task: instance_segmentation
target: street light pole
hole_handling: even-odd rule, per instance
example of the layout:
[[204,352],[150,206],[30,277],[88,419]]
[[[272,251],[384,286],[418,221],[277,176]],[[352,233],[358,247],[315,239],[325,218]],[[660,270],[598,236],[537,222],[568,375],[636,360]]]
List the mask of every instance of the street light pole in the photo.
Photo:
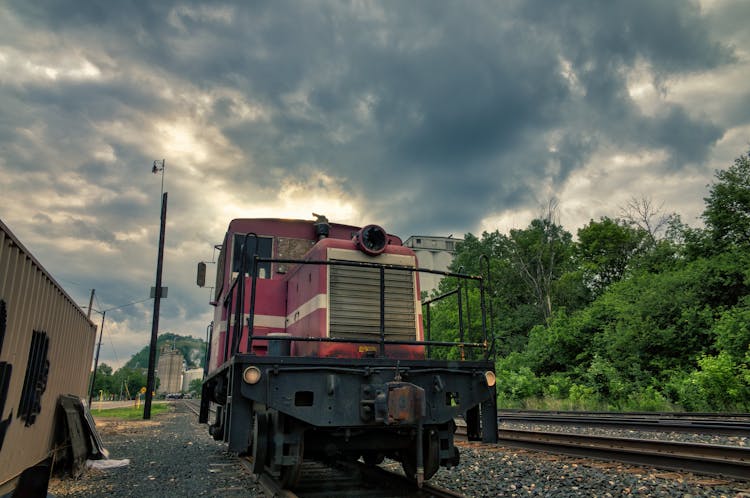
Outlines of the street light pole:
[[160,302],[162,295],[162,276],[164,243],[167,208],[168,193],[163,191],[165,160],[154,161],[152,172],[155,174],[160,171],[162,172],[162,189],[161,212],[160,231],[157,264],[152,327],[149,354],[149,364],[148,368],[143,419],[147,420],[151,418],[151,408],[153,393],[155,386],[155,365],[160,306]]

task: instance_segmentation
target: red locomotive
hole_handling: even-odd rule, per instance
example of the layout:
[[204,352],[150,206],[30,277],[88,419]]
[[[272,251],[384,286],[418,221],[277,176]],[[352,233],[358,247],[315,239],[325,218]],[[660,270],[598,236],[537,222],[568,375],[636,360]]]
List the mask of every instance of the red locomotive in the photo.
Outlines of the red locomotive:
[[[329,222],[319,215],[316,221],[271,219],[233,219],[220,249],[212,304],[215,308],[199,421],[208,423],[210,402],[218,406],[209,430],[216,439],[226,441],[231,451],[253,454],[253,472],[277,474],[285,486],[293,486],[298,480],[303,459],[339,456],[377,464],[387,457],[400,461],[407,475],[420,482],[431,477],[440,466],[458,465],[459,455],[453,443],[454,419],[461,414],[466,417],[469,435],[489,442],[496,439],[495,375],[485,330],[475,342],[464,341],[462,327],[460,342],[435,342],[425,338],[418,276],[420,271],[414,252],[376,224],[361,228]],[[440,347],[457,347],[475,360],[436,360],[429,352]],[[475,283],[481,288],[481,278],[435,271]],[[205,263],[200,263],[198,285],[205,285]]]

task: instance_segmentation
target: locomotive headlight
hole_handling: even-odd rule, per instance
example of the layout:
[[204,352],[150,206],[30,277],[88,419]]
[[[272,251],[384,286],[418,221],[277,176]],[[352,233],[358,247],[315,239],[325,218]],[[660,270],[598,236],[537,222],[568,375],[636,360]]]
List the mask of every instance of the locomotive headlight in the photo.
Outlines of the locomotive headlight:
[[490,371],[486,371],[484,374],[485,380],[487,384],[488,387],[493,387],[496,383],[496,377],[494,372]]
[[364,227],[356,234],[355,238],[358,249],[371,256],[376,256],[384,251],[388,242],[386,231],[382,227],[375,225],[368,225]]
[[254,366],[250,366],[245,369],[243,373],[243,378],[246,383],[253,385],[259,382],[261,378],[261,372],[258,368]]

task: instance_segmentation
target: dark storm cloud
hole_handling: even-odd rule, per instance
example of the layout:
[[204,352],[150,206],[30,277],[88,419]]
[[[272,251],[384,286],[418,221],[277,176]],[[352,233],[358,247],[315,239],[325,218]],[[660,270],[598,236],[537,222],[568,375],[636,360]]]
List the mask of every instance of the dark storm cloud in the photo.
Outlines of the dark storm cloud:
[[684,108],[674,107],[668,111],[664,117],[652,123],[649,130],[656,143],[661,144],[669,150],[673,159],[673,167],[679,168],[691,164],[701,164],[706,158],[710,146],[720,139],[723,133],[723,129],[713,123],[690,118]]
[[518,11],[525,20],[563,42],[558,48],[580,66],[596,61],[600,69],[617,69],[617,63],[633,64],[639,56],[652,63],[657,71],[672,72],[700,71],[718,66],[734,59],[732,50],[716,41],[710,35],[706,21],[702,16],[698,2],[686,0],[665,0],[657,2],[642,0],[602,3],[594,0],[575,2],[557,2],[551,3],[540,0],[522,2]]
[[[459,7],[410,4],[383,10],[382,17],[360,18],[342,8],[338,19],[309,8],[291,12],[281,9],[264,13],[260,35],[253,36],[248,53],[273,54],[263,61],[248,54],[243,76],[254,94],[262,96],[276,112],[271,122],[227,129],[231,137],[255,152],[259,163],[277,166],[292,174],[308,162],[323,165],[331,172],[385,193],[402,187],[444,201],[470,195],[477,201],[457,223],[469,223],[488,208],[511,207],[503,202],[503,176],[519,171],[520,165],[498,160],[515,148],[526,150],[548,130],[564,127],[556,182],[561,182],[590,156],[593,142],[608,141],[632,148],[640,147],[645,129],[652,147],[667,149],[676,165],[703,160],[723,130],[710,120],[690,116],[686,110],[675,106],[665,116],[644,116],[628,95],[624,72],[642,59],[663,79],[672,74],[709,69],[732,61],[731,51],[709,38],[697,6],[683,2],[598,4],[536,4],[524,2],[490,9],[481,4]],[[465,194],[455,182],[434,181],[441,171],[453,173],[473,167],[482,184],[464,182],[472,194]],[[295,115],[282,98],[283,92],[307,89],[304,116]],[[533,146],[539,155],[523,162],[529,179],[544,172],[549,151]],[[578,78],[581,95],[576,94],[562,74],[559,56],[569,61]],[[372,122],[358,123],[355,111],[358,100],[369,97]],[[338,125],[359,136],[344,144],[334,143],[329,136]],[[349,45],[337,44],[330,34],[335,30]],[[385,212],[393,207],[389,201],[374,208]],[[429,188],[421,187],[425,174],[431,179]],[[297,32],[289,28],[297,22],[305,27]],[[245,20],[255,27],[253,16],[246,12]],[[580,108],[575,114],[564,114],[572,106]],[[236,66],[233,73],[242,74],[243,66]],[[274,64],[274,60],[289,61],[289,65]],[[353,158],[352,149],[363,154]],[[417,40],[413,32],[427,39]]]
[[[591,143],[605,140],[637,148],[646,129],[653,146],[666,148],[673,156],[672,164],[702,160],[723,132],[715,123],[690,116],[684,109],[674,108],[660,117],[643,116],[628,96],[623,72],[642,59],[661,77],[712,68],[732,60],[732,51],[711,39],[696,3],[676,2],[513,2],[500,5],[479,2],[468,5],[421,3],[336,4],[326,3],[263,3],[207,6],[201,2],[159,3],[13,3],[16,13],[28,23],[86,39],[98,32],[119,58],[153,64],[155,71],[176,75],[194,85],[231,84],[250,99],[272,110],[271,122],[223,125],[227,102],[218,100],[213,111],[220,128],[256,161],[234,173],[236,186],[244,183],[251,172],[254,183],[267,188],[278,184],[279,178],[262,174],[274,167],[293,177],[311,163],[350,180],[357,189],[399,190],[399,186],[437,194],[436,199],[456,197],[455,182],[434,182],[429,189],[419,188],[422,175],[450,174],[471,167],[483,182],[464,182],[478,201],[462,222],[468,224],[488,208],[513,207],[502,204],[502,175],[515,173],[520,166],[501,159],[513,149],[527,148],[549,131],[564,127],[555,181],[562,182],[589,157]],[[122,107],[167,111],[154,91],[130,80],[105,83],[67,84],[25,89],[22,98],[56,110],[70,119],[118,115]],[[537,145],[539,156],[528,158],[523,167],[530,177],[544,173],[549,151]],[[562,73],[561,57],[570,63],[581,87],[578,95]],[[300,112],[288,97],[301,91],[305,106]],[[339,142],[331,138],[337,131],[354,135]],[[360,105],[367,105],[368,119],[364,121],[357,114]],[[384,212],[393,207],[387,202],[375,207]],[[565,112],[574,105],[580,107],[574,116]]]
[[[166,319],[191,319],[204,315],[206,295],[193,292],[193,261],[207,258],[225,220],[207,219],[224,214],[220,202],[244,207],[273,206],[286,183],[328,189],[315,175],[324,174],[365,219],[386,223],[389,230],[405,237],[412,233],[458,234],[474,229],[482,219],[513,211],[534,210],[596,158],[646,153],[665,158],[653,167],[668,172],[703,169],[729,126],[748,123],[750,97],[740,89],[717,105],[719,113],[704,113],[668,97],[674,81],[733,66],[743,52],[720,40],[750,43],[745,24],[749,8],[742,2],[720,4],[706,15],[696,2],[683,0],[448,2],[420,1],[349,2],[35,1],[12,0],[3,4],[0,31],[0,101],[0,187],[30,198],[35,233],[64,238],[70,246],[50,244],[49,261],[71,275],[88,275],[110,307],[143,297],[154,274],[160,178],[148,174],[152,160],[163,157],[162,142],[171,147],[165,186],[170,193],[167,241],[170,302],[163,308]],[[651,107],[631,95],[634,73],[662,92]],[[147,319],[148,306],[141,305],[114,312],[134,321]]]
[[[531,2],[452,4],[386,2],[366,5],[284,2],[207,6],[202,3],[119,4],[111,8],[93,4],[46,7],[19,5],[18,11],[28,21],[57,30],[101,31],[112,37],[111,46],[135,35],[128,48],[117,49],[119,58],[142,61],[197,86],[232,85],[252,101],[271,109],[270,121],[226,125],[227,100],[216,100],[213,114],[220,129],[255,161],[233,172],[228,186],[274,188],[283,176],[302,176],[310,165],[325,169],[331,176],[347,178],[358,194],[408,190],[453,204],[468,196],[475,200],[456,217],[438,217],[460,226],[470,225],[487,211],[514,207],[504,185],[504,177],[525,173],[529,181],[546,174],[550,151],[538,144],[550,130],[562,129],[553,179],[559,185],[589,158],[592,143],[609,142],[633,149],[645,142],[669,152],[673,166],[702,161],[724,131],[718,125],[676,106],[658,116],[644,116],[629,97],[624,73],[639,61],[646,61],[658,77],[709,69],[733,60],[731,50],[712,40],[696,3],[677,2]],[[96,116],[115,114],[123,103],[138,109],[162,109],[156,94],[128,81],[97,87],[93,85],[56,86],[50,93],[37,88],[29,98],[66,112]],[[409,207],[406,201],[384,197],[372,207],[379,215]],[[504,160],[515,149],[537,154],[520,163]],[[439,181],[469,168],[479,180]],[[566,79],[560,62],[566,59],[577,78],[575,85]],[[443,221],[420,230],[438,230],[448,227]]]

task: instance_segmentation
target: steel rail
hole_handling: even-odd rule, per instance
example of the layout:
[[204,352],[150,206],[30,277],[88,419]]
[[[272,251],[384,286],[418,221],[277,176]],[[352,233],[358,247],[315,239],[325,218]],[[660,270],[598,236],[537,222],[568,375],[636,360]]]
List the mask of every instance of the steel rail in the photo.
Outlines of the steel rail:
[[[256,481],[263,489],[267,496],[278,498],[300,498],[317,493],[314,474],[320,474],[329,468],[333,471],[335,467],[345,468],[347,477],[339,478],[327,476],[322,479],[326,482],[321,487],[326,491],[325,496],[329,498],[344,497],[356,497],[360,491],[362,481],[366,480],[369,484],[383,489],[382,497],[391,497],[396,496],[417,498],[421,497],[442,498],[466,498],[463,495],[425,482],[420,490],[413,481],[400,474],[375,466],[369,466],[359,462],[336,462],[329,466],[315,461],[303,463],[303,471],[314,476],[307,483],[301,482],[301,489],[296,492],[283,488],[276,478],[265,473],[256,477]],[[240,463],[248,472],[252,473],[251,462],[251,457],[239,458]],[[198,413],[194,400],[183,400],[185,405],[194,413]],[[377,488],[371,487],[367,489],[367,498],[378,498]],[[361,481],[355,481],[351,479],[353,474],[362,475]],[[394,489],[400,490],[399,494],[393,495]]]
[[510,422],[540,423],[554,425],[597,426],[604,426],[651,431],[730,435],[731,436],[750,436],[750,414],[695,414],[691,417],[685,414],[676,417],[672,414],[620,413],[588,412],[499,412],[498,417],[499,423]]
[[520,415],[543,415],[555,416],[559,415],[586,416],[625,416],[644,417],[675,418],[679,419],[683,418],[714,419],[739,419],[750,420],[750,413],[746,412],[677,412],[633,411],[620,412],[612,411],[543,410],[515,409],[506,409],[501,410],[501,413],[509,415],[515,414]]
[[499,435],[498,445],[545,451],[589,458],[618,461],[638,465],[643,465],[666,469],[712,475],[719,475],[734,479],[747,480],[750,475],[750,448],[702,444],[582,435],[562,433],[526,431],[502,429],[498,431]]
[[[258,476],[256,481],[263,489],[267,496],[275,498],[303,498],[307,497],[346,498],[366,497],[371,498],[391,498],[395,497],[408,498],[467,498],[463,495],[425,482],[419,489],[413,481],[400,474],[375,466],[369,466],[360,462],[331,461],[331,462],[308,461],[303,464],[301,480],[295,490],[284,489],[274,476],[264,473]],[[241,458],[242,465],[250,471],[250,458]]]

